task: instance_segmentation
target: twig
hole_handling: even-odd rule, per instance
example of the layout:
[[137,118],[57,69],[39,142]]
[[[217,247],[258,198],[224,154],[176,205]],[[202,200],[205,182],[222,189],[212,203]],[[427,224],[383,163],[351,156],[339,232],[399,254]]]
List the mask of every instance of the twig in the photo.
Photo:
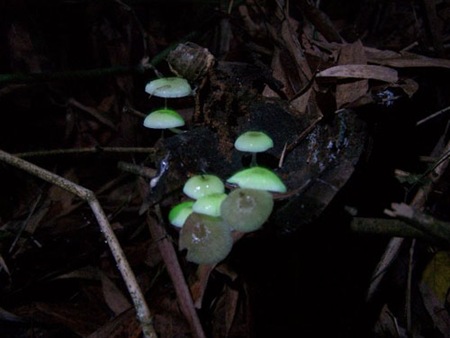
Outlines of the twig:
[[143,294],[138,284],[135,276],[118,241],[104,212],[94,193],[87,189],[51,172],[10,154],[0,150],[0,160],[6,163],[29,173],[74,194],[88,203],[92,210],[114,258],[134,304],[137,316],[141,324],[144,337],[149,338],[156,338],[157,336],[153,326],[152,316],[146,302]]
[[189,288],[187,284],[182,270],[179,264],[176,252],[172,244],[169,240],[166,232],[160,221],[157,221],[148,214],[147,222],[152,238],[157,241],[157,244],[174,287],[180,306],[182,312],[190,326],[194,337],[199,338],[205,338],[205,334],[195,308]]
[[122,170],[122,171],[130,173],[146,178],[150,179],[154,178],[157,173],[158,172],[154,169],[132,164],[125,162],[120,161],[117,165],[118,169]]
[[416,126],[418,126],[428,121],[429,120],[434,118],[448,111],[450,111],[450,106],[447,107],[442,109],[422,119],[417,122],[416,121]]
[[391,207],[393,210],[384,210],[387,215],[401,219],[405,221],[419,230],[432,236],[437,238],[450,244],[450,225],[449,223],[438,220],[431,216],[419,211],[404,203],[392,203]]
[[103,124],[115,131],[117,131],[117,129],[113,122],[108,119],[101,114],[98,110],[91,107],[85,105],[78,101],[73,98],[69,98],[67,102],[68,104],[73,106],[89,114]]
[[152,155],[156,153],[156,148],[140,147],[104,147],[96,146],[98,147],[78,148],[62,149],[58,149],[39,151],[28,152],[18,153],[14,154],[14,156],[22,158],[39,157],[60,155],[73,154],[108,153],[144,153]]
[[84,70],[65,71],[57,72],[29,73],[22,73],[0,74],[0,84],[21,83],[38,83],[52,81],[86,80],[89,80],[93,78],[99,78],[109,76],[118,76],[123,74],[144,73],[144,71],[141,66],[131,67],[115,66],[115,67]]
[[39,194],[31,207],[31,209],[26,219],[21,226],[10,247],[8,251],[8,253],[12,253],[17,243],[21,237],[28,224],[28,223],[35,211],[37,206],[41,200],[42,194]]
[[[392,263],[397,257],[404,240],[402,237],[394,237],[389,242],[383,255],[377,265],[373,274],[371,283],[366,296],[366,301],[370,301]],[[420,188],[414,197],[410,205],[417,210],[421,210],[426,202],[427,196],[433,187],[433,183],[437,181],[441,177],[449,163],[448,156],[444,161],[440,162],[428,176],[430,179],[430,183]],[[450,150],[450,141],[441,153],[446,155]],[[436,148],[434,152],[438,151]]]
[[406,319],[407,325],[406,323],[407,332],[412,332],[412,286],[414,254],[416,239],[413,239],[410,248],[409,253],[408,270],[406,288],[406,297],[405,301],[406,307]]
[[430,241],[436,240],[434,238],[405,222],[398,219],[380,218],[353,217],[350,226],[351,230],[359,234],[380,235],[394,237],[418,238]]

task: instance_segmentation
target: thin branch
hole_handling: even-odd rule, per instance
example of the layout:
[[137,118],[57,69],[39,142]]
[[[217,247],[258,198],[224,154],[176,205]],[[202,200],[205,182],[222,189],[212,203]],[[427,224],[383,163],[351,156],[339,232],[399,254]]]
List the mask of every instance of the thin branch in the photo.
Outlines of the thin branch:
[[156,241],[162,257],[174,287],[180,306],[182,312],[190,326],[194,337],[199,338],[205,338],[205,334],[195,308],[193,300],[182,270],[178,261],[178,258],[174,248],[168,237],[166,232],[161,222],[154,219],[148,214],[147,217],[147,222],[152,238]]
[[0,160],[10,165],[25,171],[33,175],[74,194],[88,203],[92,210],[96,218],[102,232],[108,244],[115,261],[130,294],[132,300],[134,304],[137,316],[141,324],[144,337],[149,338],[156,338],[157,336],[153,326],[152,316],[137,281],[117,238],[102,208],[93,192],[64,178],[24,160],[0,150]]
[[[376,267],[373,274],[372,279],[366,297],[366,301],[370,301],[389,268],[398,255],[402,246],[404,239],[401,237],[393,237],[387,245],[386,249]],[[444,161],[440,162],[428,176],[429,180],[429,183],[419,188],[410,205],[416,210],[421,210],[425,204],[428,195],[433,188],[434,184],[443,174],[449,163],[448,156]],[[448,142],[443,150],[440,150],[441,154],[447,154],[450,150],[450,142]],[[432,154],[435,157],[440,149],[438,149],[440,143],[438,142]]]
[[385,213],[390,216],[398,218],[406,222],[424,233],[428,234],[450,244],[450,223],[444,222],[437,219],[431,216],[419,211],[408,205],[404,203],[392,203],[391,208],[393,210],[385,210]]
[[117,132],[117,128],[112,121],[103,116],[97,109],[87,106],[78,101],[73,98],[69,98],[67,102],[68,104],[73,106],[89,114],[103,124],[108,127]]
[[130,173],[146,178],[150,179],[154,178],[157,174],[157,171],[154,169],[145,167],[138,165],[132,164],[125,162],[120,161],[117,165],[118,169],[122,170],[122,171]]
[[359,234],[378,235],[393,237],[419,238],[429,241],[437,240],[435,238],[412,226],[405,222],[398,219],[380,218],[357,217],[353,217],[350,226],[351,230]]
[[450,111],[450,106],[447,107],[442,109],[422,119],[417,122],[416,121],[416,126],[418,126],[430,120],[448,111]]
[[51,156],[71,154],[81,154],[104,153],[142,153],[152,155],[156,154],[156,149],[149,147],[102,147],[96,146],[98,147],[78,148],[62,149],[58,149],[38,151],[18,153],[14,154],[14,156],[22,158],[38,157]]
[[116,76],[136,73],[140,74],[144,72],[144,69],[139,65],[135,67],[115,66],[115,67],[84,70],[65,71],[57,72],[29,73],[20,73],[0,74],[0,84],[21,83],[21,84],[28,83],[39,83],[51,81],[85,80],[90,80],[93,78],[99,78],[109,76]]

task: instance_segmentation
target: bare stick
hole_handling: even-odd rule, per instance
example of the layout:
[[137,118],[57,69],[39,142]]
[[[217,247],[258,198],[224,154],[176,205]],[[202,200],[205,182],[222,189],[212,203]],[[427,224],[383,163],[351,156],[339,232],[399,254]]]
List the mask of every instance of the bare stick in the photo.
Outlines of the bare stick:
[[138,284],[135,276],[118,241],[104,212],[95,195],[92,191],[87,189],[49,171],[17,157],[0,150],[0,160],[13,166],[29,173],[74,194],[89,204],[99,224],[100,228],[109,246],[118,268],[127,287],[135,307],[137,316],[141,324],[144,337],[149,338],[156,338],[157,336],[153,326],[152,317],[142,292]]
[[[394,237],[389,242],[384,253],[375,269],[366,297],[367,301],[371,300],[374,294],[392,263],[397,257],[404,240],[402,237]],[[434,168],[433,172],[428,175],[431,181],[432,182],[420,188],[417,192],[410,204],[410,206],[418,210],[422,209],[429,193],[433,187],[433,183],[437,181],[443,174],[449,163],[448,157]],[[450,150],[450,141],[440,153],[447,154]],[[434,152],[438,152],[437,148]]]
[[421,231],[434,237],[444,243],[450,244],[450,223],[439,220],[433,217],[415,209],[412,207],[404,203],[391,203],[391,209],[387,209],[383,212],[392,217],[396,217],[408,223],[420,231]]
[[174,248],[167,236],[165,229],[160,221],[156,221],[149,215],[147,215],[147,221],[152,237],[156,241],[173,284],[180,306],[182,312],[189,324],[191,328],[193,336],[197,338],[204,338],[206,337],[202,327],[193,302],[191,294],[180,265]]
[[124,153],[128,154],[135,153],[140,153],[152,155],[156,153],[156,148],[140,147],[97,147],[78,148],[58,149],[39,151],[27,152],[19,153],[15,153],[14,156],[23,158],[36,157],[53,156],[73,154],[81,154],[104,153]]

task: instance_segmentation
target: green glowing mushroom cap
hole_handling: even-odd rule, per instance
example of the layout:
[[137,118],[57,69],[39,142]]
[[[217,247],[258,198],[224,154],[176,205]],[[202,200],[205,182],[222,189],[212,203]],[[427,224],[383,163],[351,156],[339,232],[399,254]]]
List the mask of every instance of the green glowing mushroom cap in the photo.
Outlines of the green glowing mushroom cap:
[[235,148],[240,151],[247,152],[252,152],[254,153],[259,152],[263,152],[273,147],[274,146],[273,141],[268,135],[263,132],[257,131],[247,131],[240,135],[236,140],[234,144]]
[[185,124],[183,117],[175,111],[170,109],[160,109],[150,113],[144,120],[143,125],[148,128],[155,129],[166,129],[179,127]]
[[197,199],[203,196],[218,193],[224,193],[225,189],[224,185],[220,178],[214,175],[209,175],[195,175],[188,179],[185,184],[183,188],[183,192],[188,196],[193,199]]
[[190,85],[186,79],[178,77],[166,77],[150,81],[145,87],[145,92],[153,96],[165,98],[176,98],[188,96],[192,94],[192,89]]
[[169,213],[168,218],[170,223],[175,226],[181,228],[184,224],[188,216],[193,212],[193,208],[192,207],[194,203],[194,201],[184,201],[172,207]]
[[213,217],[208,215],[200,214],[193,212],[186,220],[185,225],[180,229],[179,246],[179,250],[187,249],[186,259],[191,262],[199,264],[215,264],[226,258],[233,246],[233,241],[230,228],[220,217]]
[[195,212],[212,216],[217,217],[221,215],[221,205],[224,200],[227,196],[225,193],[216,193],[203,196],[197,199],[191,209]]
[[272,211],[274,204],[272,194],[267,191],[261,190],[237,188],[230,193],[221,205],[221,216],[228,225],[235,230],[243,232],[248,232],[258,230],[268,219]]
[[237,184],[240,188],[244,188],[262,190],[283,193],[287,191],[286,187],[279,177],[272,171],[268,169],[259,166],[255,166],[250,168],[244,169],[234,174],[234,175],[227,179],[227,183]]

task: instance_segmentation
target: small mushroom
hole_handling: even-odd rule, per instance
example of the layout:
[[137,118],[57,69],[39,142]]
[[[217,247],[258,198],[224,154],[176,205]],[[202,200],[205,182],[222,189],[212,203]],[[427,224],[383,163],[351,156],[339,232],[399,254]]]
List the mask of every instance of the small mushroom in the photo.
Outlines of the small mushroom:
[[179,113],[174,110],[170,109],[160,109],[152,112],[145,117],[143,124],[144,126],[151,129],[168,129],[176,133],[182,132],[176,127],[185,126],[185,122],[183,118]]
[[195,175],[188,179],[185,184],[183,188],[184,193],[191,198],[196,199],[211,194],[220,193],[224,193],[225,189],[224,185],[221,179],[214,175],[210,175],[207,174],[203,175]]
[[221,218],[197,213],[193,212],[187,219],[180,231],[179,244],[179,250],[187,249],[186,259],[191,262],[199,264],[215,264],[221,261],[228,255],[231,250],[233,245],[233,241],[230,228]]
[[221,216],[223,219],[232,229],[243,232],[249,232],[257,230],[266,222],[270,215],[274,204],[272,195],[268,192],[263,190],[247,189],[238,188],[232,191],[222,203],[221,206]]
[[178,204],[171,208],[169,212],[168,218],[170,223],[175,226],[179,228],[183,227],[184,224],[189,215],[193,212],[193,209],[194,201],[185,201]]
[[258,166],[254,166],[256,167],[247,168],[237,172],[229,178],[227,180],[228,183],[237,184],[241,188],[245,188],[269,191],[283,193],[287,191],[286,187],[280,178],[272,171],[266,168]]
[[178,98],[188,96],[192,94],[192,89],[190,85],[186,79],[179,77],[165,77],[150,81],[145,87],[145,92],[153,96],[165,98]]
[[252,158],[251,165],[256,167],[256,153],[266,151],[274,146],[273,141],[266,133],[259,131],[247,131],[240,135],[236,140],[234,144],[235,148],[240,151],[245,152],[249,152],[252,154]]
[[214,193],[198,198],[192,206],[192,210],[195,212],[212,216],[217,217],[221,216],[221,205],[224,200],[228,195],[224,193]]

